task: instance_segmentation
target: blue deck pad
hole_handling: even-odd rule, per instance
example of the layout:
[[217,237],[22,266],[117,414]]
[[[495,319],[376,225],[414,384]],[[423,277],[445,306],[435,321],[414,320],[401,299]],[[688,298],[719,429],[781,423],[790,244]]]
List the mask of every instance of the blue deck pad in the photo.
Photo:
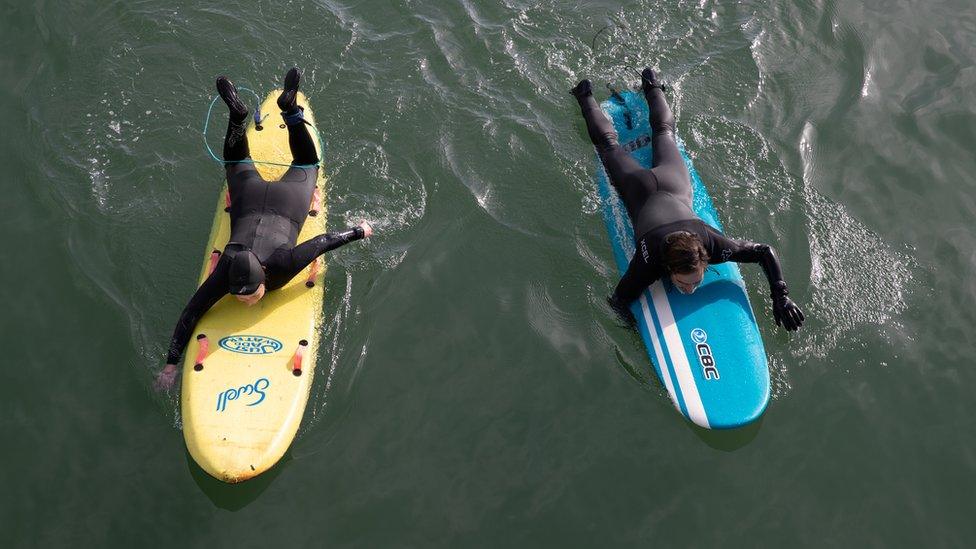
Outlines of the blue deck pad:
[[[656,282],[644,291],[640,299],[631,305],[639,330],[657,374],[677,408],[689,419],[699,426],[716,429],[735,428],[752,422],[761,416],[770,399],[769,371],[763,344],[738,266],[733,262],[709,267],[700,288],[692,295],[681,294],[668,280]],[[651,168],[652,162],[647,105],[642,94],[624,90],[618,95],[623,101],[613,97],[601,105],[618,131],[620,141],[644,167]],[[635,250],[633,230],[624,205],[611,185],[598,158],[596,178],[604,210],[604,215],[619,273],[623,275]],[[683,142],[678,138],[679,147],[691,175],[693,187],[693,209],[700,218],[721,232],[722,228],[710,197],[685,150]]]

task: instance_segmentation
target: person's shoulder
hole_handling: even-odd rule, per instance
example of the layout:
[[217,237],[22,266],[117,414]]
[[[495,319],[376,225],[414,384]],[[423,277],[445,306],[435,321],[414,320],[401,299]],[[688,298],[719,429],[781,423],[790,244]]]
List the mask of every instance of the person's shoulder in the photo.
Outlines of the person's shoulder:
[[694,224],[699,227],[705,230],[713,232],[717,232],[716,229],[699,217],[695,217],[693,220],[689,220],[689,222]]
[[698,234],[707,245],[715,236],[721,237],[722,233],[718,231],[713,227],[700,218],[697,218],[693,220],[688,220],[685,230]]
[[709,264],[714,264],[723,263],[729,261],[735,250],[733,249],[732,240],[725,236],[722,232],[700,219],[696,220],[702,240],[704,245],[709,254]]

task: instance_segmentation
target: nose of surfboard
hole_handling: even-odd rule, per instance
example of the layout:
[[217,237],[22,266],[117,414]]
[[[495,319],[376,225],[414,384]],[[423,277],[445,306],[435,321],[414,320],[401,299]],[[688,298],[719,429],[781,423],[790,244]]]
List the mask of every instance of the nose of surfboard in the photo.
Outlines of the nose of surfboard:
[[274,465],[286,452],[300,424],[311,384],[313,369],[308,365],[296,376],[288,348],[271,336],[237,335],[215,331],[211,336],[219,339],[221,346],[206,358],[201,369],[188,371],[184,376],[191,381],[183,389],[184,438],[191,456],[207,473],[226,482],[241,482],[262,473]]

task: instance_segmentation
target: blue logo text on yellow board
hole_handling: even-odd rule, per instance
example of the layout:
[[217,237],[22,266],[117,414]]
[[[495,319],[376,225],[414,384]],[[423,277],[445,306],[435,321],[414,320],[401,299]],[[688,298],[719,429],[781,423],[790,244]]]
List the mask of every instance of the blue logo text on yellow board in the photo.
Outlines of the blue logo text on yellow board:
[[246,396],[252,395],[257,398],[245,406],[254,406],[260,404],[266,397],[265,391],[270,387],[270,381],[266,378],[260,378],[252,383],[239,387],[233,387],[221,392],[217,396],[217,404],[216,411],[221,412],[225,410],[228,402]]
[[254,355],[255,354],[271,354],[279,351],[283,348],[283,344],[279,341],[273,338],[259,335],[235,335],[222,338],[219,342],[219,346],[226,350],[237,353]]

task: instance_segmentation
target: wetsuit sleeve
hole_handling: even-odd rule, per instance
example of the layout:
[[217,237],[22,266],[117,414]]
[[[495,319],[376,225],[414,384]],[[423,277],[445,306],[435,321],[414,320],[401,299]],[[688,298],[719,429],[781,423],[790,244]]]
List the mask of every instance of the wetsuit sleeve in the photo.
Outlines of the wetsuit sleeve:
[[773,312],[775,321],[778,326],[782,326],[788,331],[794,331],[800,328],[805,320],[805,316],[800,308],[788,297],[789,291],[786,283],[783,279],[780,263],[773,249],[767,245],[744,240],[733,240],[725,237],[716,231],[711,235],[713,251],[711,263],[720,263],[726,261],[734,261],[740,263],[760,263],[770,285],[770,293],[773,303]]
[[610,300],[615,309],[626,308],[639,297],[642,291],[660,278],[663,274],[661,267],[655,264],[646,263],[640,255],[636,254],[630,263],[627,270],[618,283]]
[[730,239],[713,229],[709,229],[713,248],[709,252],[711,257],[710,263],[714,264],[729,261],[740,263],[758,263],[763,270],[770,285],[771,289],[775,290],[779,287],[785,287],[780,263],[772,247],[768,245],[753,242],[746,240],[738,240]]
[[229,261],[222,257],[213,272],[196,291],[184,309],[178,321],[171,340],[166,360],[166,364],[177,364],[181,357],[196,325],[202,316],[228,292],[228,281]]
[[282,277],[284,281],[289,280],[306,267],[319,256],[353,241],[362,239],[365,235],[363,228],[357,226],[338,233],[326,233],[312,238],[300,244],[291,250],[289,254],[285,256],[285,260],[276,265],[276,277]]

